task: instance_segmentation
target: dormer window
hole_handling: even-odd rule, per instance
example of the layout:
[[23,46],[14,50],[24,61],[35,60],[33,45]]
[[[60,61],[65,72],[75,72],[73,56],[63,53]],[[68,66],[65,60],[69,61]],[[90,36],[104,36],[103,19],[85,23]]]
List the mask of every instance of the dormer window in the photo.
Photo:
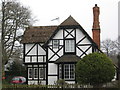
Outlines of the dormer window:
[[59,40],[53,40],[53,48],[58,48],[59,46]]
[[73,40],[65,40],[65,53],[71,53],[75,52],[75,41]]

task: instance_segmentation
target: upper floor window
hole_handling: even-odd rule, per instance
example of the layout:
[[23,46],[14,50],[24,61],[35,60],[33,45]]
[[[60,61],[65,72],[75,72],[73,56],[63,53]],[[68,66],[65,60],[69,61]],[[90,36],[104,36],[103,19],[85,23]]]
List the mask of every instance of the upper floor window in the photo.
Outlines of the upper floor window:
[[59,40],[53,40],[53,48],[58,48],[59,44]]
[[73,40],[65,40],[65,52],[75,52],[75,41]]

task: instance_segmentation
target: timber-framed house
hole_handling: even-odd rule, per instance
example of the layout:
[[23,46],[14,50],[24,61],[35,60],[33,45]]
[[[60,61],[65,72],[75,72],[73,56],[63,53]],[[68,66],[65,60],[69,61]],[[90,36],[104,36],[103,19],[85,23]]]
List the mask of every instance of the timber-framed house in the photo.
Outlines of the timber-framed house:
[[77,21],[71,16],[70,16],[58,26],[45,26],[29,27],[25,30],[22,41],[24,47],[23,52],[23,61],[27,68],[27,83],[30,84],[47,84],[45,85],[51,84],[55,84],[56,81],[60,79],[64,79],[67,83],[76,83],[75,70],[76,63],[83,57],[88,54],[91,53],[98,51],[99,51],[100,43],[100,35],[99,16],[99,8],[96,4],[95,7],[93,9],[94,19],[92,33],[93,31],[93,40]]

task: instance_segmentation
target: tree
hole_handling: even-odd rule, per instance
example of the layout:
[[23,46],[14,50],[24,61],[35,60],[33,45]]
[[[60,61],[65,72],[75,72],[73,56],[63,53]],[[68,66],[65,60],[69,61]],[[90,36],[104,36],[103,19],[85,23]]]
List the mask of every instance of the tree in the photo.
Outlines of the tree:
[[93,85],[93,87],[97,86],[97,87],[103,84],[104,83],[110,82],[114,77],[115,73],[115,69],[113,64],[111,60],[111,59],[108,58],[105,54],[101,53],[94,53],[90,54],[84,57],[77,63],[76,68],[76,78],[78,79],[76,79],[78,83],[87,84]]
[[30,9],[21,5],[20,2],[18,2],[14,0],[8,0],[6,1],[4,0],[4,2],[2,2],[1,20],[2,34],[2,40],[1,38],[2,46],[2,54],[3,66],[4,64],[4,63],[14,55],[15,51],[14,52],[15,42],[18,38],[16,34],[17,34],[16,32],[21,29],[24,30],[25,27],[28,26],[32,25],[33,20],[34,21],[31,15],[32,15]]
[[26,77],[26,70],[25,66],[22,66],[24,65],[19,63],[19,62],[13,62],[12,65],[7,69],[10,70],[5,72],[6,74],[5,73],[6,77],[5,75],[6,79],[6,82],[10,83],[11,79],[15,76],[21,76]]
[[120,35],[116,41],[114,41],[114,42],[117,53],[117,55],[120,51]]
[[115,43],[116,42],[111,40],[111,39],[107,39],[101,42],[101,47],[102,51],[106,53],[107,55],[108,56],[113,53],[116,52]]

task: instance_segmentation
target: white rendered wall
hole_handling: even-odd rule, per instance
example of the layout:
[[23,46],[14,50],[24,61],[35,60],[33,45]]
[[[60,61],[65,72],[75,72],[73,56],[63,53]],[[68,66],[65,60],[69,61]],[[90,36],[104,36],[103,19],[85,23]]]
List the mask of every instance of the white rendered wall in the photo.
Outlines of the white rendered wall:
[[57,80],[57,76],[48,76],[48,85],[54,85],[55,84]]
[[[71,35],[72,34],[73,36],[75,36],[75,30],[74,31],[72,31],[73,29],[67,29],[68,32],[65,31],[64,33],[65,33],[65,36],[66,38],[73,38]],[[71,34],[68,35],[68,32],[70,33],[71,32]],[[72,31],[72,32],[71,31]],[[67,35],[68,35],[68,36]],[[67,37],[66,36],[67,36]]]
[[[60,49],[56,48],[51,48],[53,47],[51,46],[49,47],[52,49],[53,49],[53,50],[54,52],[51,51],[48,47],[48,61],[54,54],[55,51],[56,52]],[[53,38],[54,39],[63,39],[63,31],[64,30],[60,29]],[[59,57],[56,55],[49,61],[56,61]],[[63,49],[62,49],[58,52],[59,54],[57,55],[62,56],[63,54]],[[59,40],[59,45],[63,45],[63,40]],[[51,40],[48,45],[51,45],[52,45],[52,42]],[[61,48],[60,46],[59,48]]]
[[28,85],[38,85],[38,81],[28,81]]
[[[31,81],[28,80],[28,85],[38,85],[38,81],[37,81],[31,80],[33,81],[29,80]],[[45,85],[46,85],[46,81],[39,81],[40,84]]]
[[[25,44],[25,54],[35,45],[33,44]],[[37,54],[36,49],[37,51],[36,46],[27,54],[30,55],[36,55]]]
[[39,45],[38,46],[38,55],[46,55],[46,51]]
[[75,84],[75,81],[65,81],[66,83],[71,84]]
[[57,75],[57,64],[52,63],[48,63],[48,75]]
[[[33,56],[33,55],[37,55],[37,44],[34,46],[34,44],[25,44],[25,54],[30,55],[30,56],[25,56],[25,62],[29,63],[28,62],[37,62],[37,56]],[[44,61],[46,61],[46,56],[45,56],[46,55],[46,51],[40,45],[38,45],[38,55],[44,55]],[[38,57],[38,62],[43,62],[43,56],[40,56]],[[30,56],[32,56],[31,59],[32,59],[32,61],[30,61]],[[29,50],[31,51],[28,53]],[[34,47],[33,46],[34,46]],[[33,47],[33,48],[32,47]],[[32,49],[31,48],[32,48]],[[30,49],[31,49],[31,50]]]
[[[25,53],[27,53],[33,46],[35,47],[34,48],[27,54],[30,55],[36,55],[37,53],[37,46],[35,45],[35,46],[34,45],[34,44],[25,44]],[[44,49],[39,45],[38,46],[38,54],[41,55],[46,55],[46,53]]]
[[[83,32],[78,29],[76,29],[76,43],[78,43],[81,39],[85,37],[86,36],[82,33]],[[91,43],[86,37],[85,39],[81,41],[78,45],[83,44],[91,44]],[[77,46],[85,52],[90,46],[91,45],[87,46]],[[76,55],[79,56],[84,53],[81,51],[76,47]],[[85,53],[87,54],[92,53],[92,47]],[[81,56],[84,57],[86,55]]]
[[63,30],[61,28],[53,38],[54,39],[63,39]]
[[[82,31],[78,29],[76,29],[76,43],[80,41],[78,40],[80,40],[84,37],[86,36],[82,33]],[[80,43],[83,44],[91,44],[89,40],[87,38],[85,39]]]

